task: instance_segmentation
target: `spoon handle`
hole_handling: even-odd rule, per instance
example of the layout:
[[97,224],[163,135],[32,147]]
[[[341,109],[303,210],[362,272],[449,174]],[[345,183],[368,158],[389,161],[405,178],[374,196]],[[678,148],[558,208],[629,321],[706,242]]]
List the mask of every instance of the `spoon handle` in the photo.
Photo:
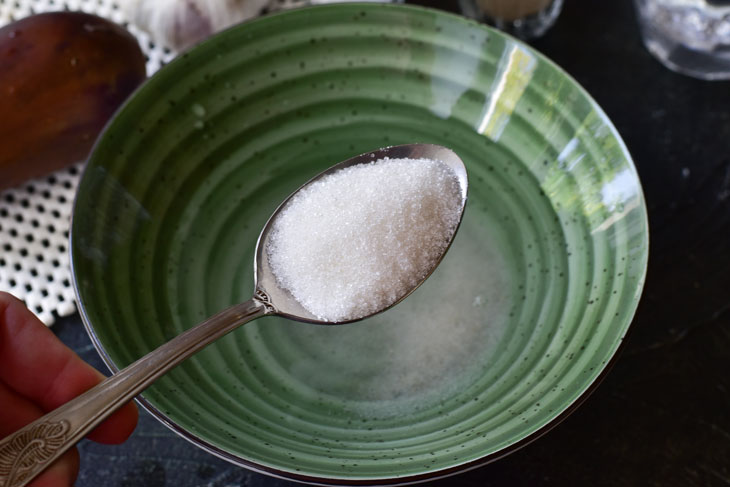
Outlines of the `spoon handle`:
[[140,393],[162,375],[196,352],[237,327],[266,314],[271,314],[272,309],[257,296],[248,301],[236,305],[222,311],[196,326],[184,332],[110,377],[91,389],[0,441],[0,487],[23,487],[117,409]]

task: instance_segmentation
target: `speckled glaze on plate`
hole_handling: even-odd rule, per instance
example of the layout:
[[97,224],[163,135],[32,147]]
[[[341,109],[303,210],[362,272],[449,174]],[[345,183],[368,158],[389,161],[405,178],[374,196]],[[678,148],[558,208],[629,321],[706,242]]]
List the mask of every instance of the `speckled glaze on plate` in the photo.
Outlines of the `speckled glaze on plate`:
[[290,11],[251,21],[215,36],[172,62],[142,86],[111,122],[96,145],[78,190],[72,226],[72,267],[82,315],[95,344],[112,369],[120,368],[223,307],[250,298],[253,286],[253,253],[259,230],[281,200],[308,178],[342,159],[386,145],[421,142],[450,146],[464,160],[470,175],[469,200],[461,230],[441,267],[415,295],[379,318],[332,329],[267,317],[237,330],[178,367],[145,392],[140,402],[183,437],[234,463],[277,476],[323,484],[388,484],[413,482],[459,472],[498,458],[536,437],[571,411],[605,373],[627,332],[643,286],[648,250],[647,217],[640,184],[627,150],[602,110],[568,75],[528,47],[480,24],[444,12],[400,5],[339,4]]

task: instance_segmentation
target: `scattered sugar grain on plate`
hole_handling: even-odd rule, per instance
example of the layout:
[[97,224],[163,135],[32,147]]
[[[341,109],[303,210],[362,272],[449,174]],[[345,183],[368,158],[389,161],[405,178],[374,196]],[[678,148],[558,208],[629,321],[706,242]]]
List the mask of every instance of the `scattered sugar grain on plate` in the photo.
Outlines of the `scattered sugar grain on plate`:
[[267,251],[272,270],[280,285],[289,290],[302,305],[320,319],[330,321],[341,321],[360,318],[386,307],[396,301],[422,280],[438,260],[447,246],[459,222],[462,199],[461,187],[455,172],[443,162],[429,159],[385,159],[348,167],[320,179],[296,194],[281,212],[273,229]]

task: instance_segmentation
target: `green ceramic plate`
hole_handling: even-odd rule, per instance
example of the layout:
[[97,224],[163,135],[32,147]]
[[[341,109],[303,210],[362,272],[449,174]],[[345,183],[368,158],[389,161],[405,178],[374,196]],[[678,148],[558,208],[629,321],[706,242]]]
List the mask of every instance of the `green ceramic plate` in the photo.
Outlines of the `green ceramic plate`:
[[98,348],[112,369],[122,367],[227,305],[250,298],[253,287],[253,250],[260,229],[276,205],[303,181],[340,160],[386,145],[425,142],[449,146],[461,156],[470,171],[469,203],[459,235],[441,267],[421,289],[390,312],[358,324],[330,328],[266,318],[237,330],[180,366],[145,392],[141,402],[159,419],[201,447],[240,465],[284,477],[328,484],[362,482],[392,483],[415,481],[464,470],[497,458],[530,440],[568,413],[599,379],[613,359],[630,324],[643,285],[648,249],[647,218],[640,184],[626,148],[602,110],[569,76],[529,47],[484,26],[444,12],[404,6],[346,4],[296,10],[255,20],[220,34],[172,62],[141,87],[108,126],[92,154],[78,192],[72,227],[73,273],[84,320]]

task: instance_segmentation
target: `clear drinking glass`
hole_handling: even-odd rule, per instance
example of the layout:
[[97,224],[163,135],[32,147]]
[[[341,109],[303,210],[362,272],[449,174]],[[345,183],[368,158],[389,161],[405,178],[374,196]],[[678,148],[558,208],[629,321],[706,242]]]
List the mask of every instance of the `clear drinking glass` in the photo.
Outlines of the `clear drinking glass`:
[[635,0],[636,9],[643,40],[648,50],[665,65],[675,71],[702,79],[714,80],[719,79],[730,79],[730,0]]
[[563,0],[460,0],[461,11],[463,15],[489,24],[517,37],[524,39],[536,38],[544,34],[554,23],[558,17],[562,8]]

